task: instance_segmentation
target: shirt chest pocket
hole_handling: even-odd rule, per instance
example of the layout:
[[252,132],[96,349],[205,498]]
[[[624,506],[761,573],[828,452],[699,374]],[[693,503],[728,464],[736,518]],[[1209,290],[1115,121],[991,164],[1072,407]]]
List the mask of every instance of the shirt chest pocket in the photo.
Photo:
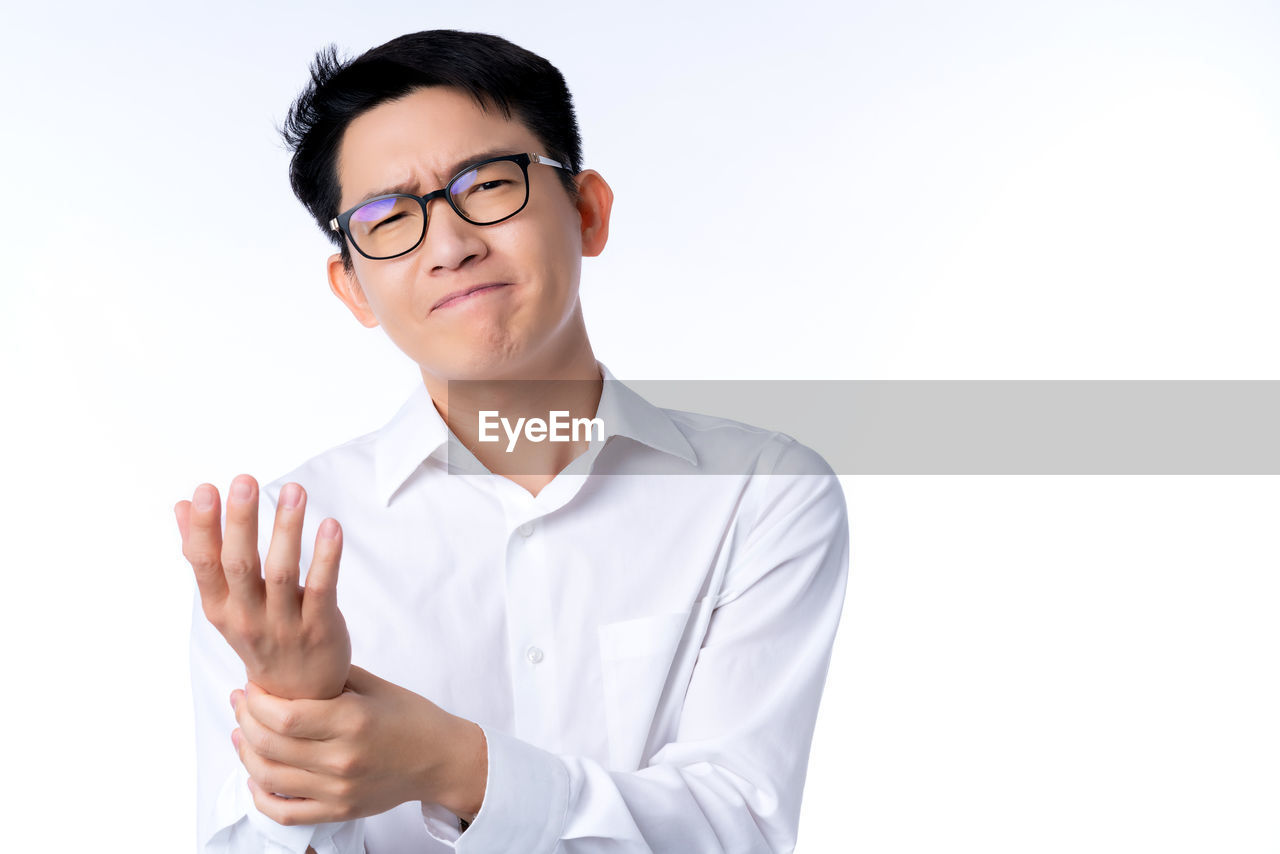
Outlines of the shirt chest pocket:
[[612,770],[635,770],[640,767],[644,751],[654,726],[656,714],[668,681],[685,668],[677,666],[691,612],[682,611],[654,615],[604,624],[598,628],[605,714]]

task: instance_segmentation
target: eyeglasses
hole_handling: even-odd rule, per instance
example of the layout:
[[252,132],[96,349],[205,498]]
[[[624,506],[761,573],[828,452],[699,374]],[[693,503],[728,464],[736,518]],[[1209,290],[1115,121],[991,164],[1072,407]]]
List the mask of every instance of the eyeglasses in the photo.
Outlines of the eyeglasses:
[[514,216],[526,206],[529,196],[528,168],[530,164],[541,164],[568,171],[561,163],[537,154],[522,153],[488,159],[467,167],[452,178],[445,187],[422,196],[407,194],[390,194],[374,197],[340,214],[329,222],[330,228],[344,234],[361,255],[372,260],[384,260],[406,254],[417,248],[424,238],[428,220],[428,203],[443,196],[462,220],[475,225],[492,225]]

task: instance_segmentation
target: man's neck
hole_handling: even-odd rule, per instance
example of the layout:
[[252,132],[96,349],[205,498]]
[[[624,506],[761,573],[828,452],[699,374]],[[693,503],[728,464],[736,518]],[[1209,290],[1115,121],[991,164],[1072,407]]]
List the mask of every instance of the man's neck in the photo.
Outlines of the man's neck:
[[[589,435],[573,441],[531,441],[521,434],[512,444],[510,431],[532,419],[550,421],[552,412],[568,413],[563,418],[570,424],[575,419],[592,419],[596,416],[603,389],[602,373],[590,347],[588,343],[554,370],[528,371],[532,379],[489,379],[446,382],[442,390],[438,377],[426,382],[437,410],[458,440],[491,472],[506,477],[535,495],[570,463],[589,448]],[[489,427],[486,431],[490,441],[481,441],[482,412]]]

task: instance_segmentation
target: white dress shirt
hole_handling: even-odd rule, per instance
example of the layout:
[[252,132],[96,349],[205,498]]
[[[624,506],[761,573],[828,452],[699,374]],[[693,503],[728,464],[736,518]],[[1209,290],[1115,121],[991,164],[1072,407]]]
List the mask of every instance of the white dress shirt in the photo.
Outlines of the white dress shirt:
[[482,726],[488,742],[488,776],[482,808],[464,833],[454,815],[437,804],[412,802],[354,822],[282,827],[256,810],[229,734],[236,726],[228,695],[247,681],[242,663],[194,603],[191,664],[198,756],[198,846],[205,852],[371,852],[783,852],[793,850],[813,730],[846,589],[849,553],[847,509],[839,481],[819,454],[788,436],[717,417],[658,408],[618,381],[599,363],[605,382],[598,410],[606,434],[534,496],[512,481],[446,457],[450,432],[421,383],[385,427],[320,454],[262,489],[260,534],[264,556],[279,490],[288,481],[301,482],[308,494],[301,563],[305,574],[320,520],[339,519],[345,535],[337,596],[352,638],[354,663]]

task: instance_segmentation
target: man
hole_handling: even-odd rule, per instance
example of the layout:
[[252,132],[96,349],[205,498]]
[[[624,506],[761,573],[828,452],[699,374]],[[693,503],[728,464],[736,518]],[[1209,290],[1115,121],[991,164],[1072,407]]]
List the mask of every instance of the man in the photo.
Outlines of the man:
[[[559,72],[543,59],[495,36],[434,30],[398,38],[348,63],[322,51],[286,123],[294,191],[339,249],[327,262],[330,288],[364,326],[380,326],[419,369],[422,382],[387,426],[319,455],[262,490],[245,474],[232,482],[223,527],[219,493],[207,483],[174,510],[198,586],[191,655],[199,757],[198,843],[204,851],[789,851],[793,848],[813,726],[844,596],[848,557],[847,515],[839,482],[819,456],[790,437],[719,418],[656,408],[617,381],[593,355],[578,298],[581,258],[603,251],[613,195],[602,175],[582,167],[571,98]],[[546,442],[527,426],[541,412],[543,437],[557,412],[597,430]],[[506,423],[503,441],[491,442],[494,422]]]

